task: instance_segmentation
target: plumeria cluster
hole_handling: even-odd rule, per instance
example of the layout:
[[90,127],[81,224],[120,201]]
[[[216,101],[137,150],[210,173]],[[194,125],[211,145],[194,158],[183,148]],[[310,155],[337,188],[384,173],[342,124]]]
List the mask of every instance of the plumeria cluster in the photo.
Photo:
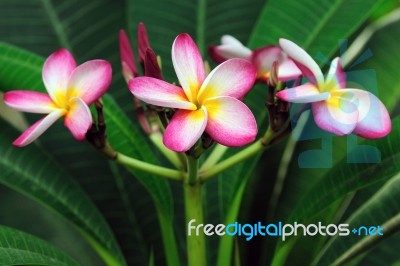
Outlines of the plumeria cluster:
[[[289,40],[281,39],[278,46],[267,46],[252,50],[246,47],[232,36],[222,36],[221,45],[209,47],[210,55],[219,65],[208,73],[198,48],[190,36],[184,33],[177,36],[172,45],[172,61],[179,85],[164,81],[158,59],[150,45],[144,25],[140,23],[138,33],[139,60],[143,70],[143,76],[139,76],[131,46],[125,31],[119,32],[122,72],[130,91],[134,97],[139,122],[148,134],[162,127],[164,145],[171,150],[178,152],[187,152],[199,145],[204,148],[207,139],[231,147],[243,146],[254,141],[257,135],[257,123],[250,109],[244,104],[243,100],[256,81],[268,84],[270,94],[269,105],[274,106],[283,101],[293,103],[310,103],[316,124],[322,129],[338,135],[356,134],[366,138],[381,138],[391,131],[391,122],[387,110],[377,97],[366,91],[346,87],[346,77],[338,57],[333,60],[326,78],[317,64],[304,50]],[[17,146],[24,146],[34,141],[60,117],[65,116],[65,125],[77,140],[84,140],[93,122],[89,106],[97,101],[107,90],[111,82],[111,65],[105,60],[92,60],[77,66],[75,60],[67,50],[60,49],[48,57],[43,68],[43,81],[48,94],[32,91],[11,91],[4,94],[5,103],[15,109],[26,112],[48,114],[29,128],[13,143]],[[285,82],[297,79],[297,85],[291,88],[286,88]],[[277,118],[270,108],[270,121]],[[298,84],[302,77],[307,78],[307,83]],[[284,112],[288,112],[287,104],[283,104]],[[159,119],[161,125],[151,122]],[[277,132],[283,128],[274,128]]]

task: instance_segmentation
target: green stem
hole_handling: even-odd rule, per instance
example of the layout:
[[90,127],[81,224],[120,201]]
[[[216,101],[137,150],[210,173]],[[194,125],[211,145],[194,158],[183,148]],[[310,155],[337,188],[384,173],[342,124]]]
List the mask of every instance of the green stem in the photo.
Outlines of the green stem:
[[188,266],[205,266],[207,259],[206,255],[205,236],[201,229],[198,235],[195,230],[191,230],[189,227],[190,221],[195,220],[193,223],[194,226],[198,224],[204,224],[203,210],[202,189],[203,185],[198,178],[198,159],[194,158],[190,156],[187,156],[188,166],[188,173],[187,178],[183,184],[184,190],[185,207],[186,219],[186,224],[188,225],[187,240]]
[[[185,206],[186,214],[186,225],[190,225],[190,221],[195,220],[192,225],[204,224],[203,212],[202,191],[202,184],[198,183],[194,185],[191,185],[185,182],[184,187]],[[197,236],[196,230],[191,230],[187,235],[187,242],[188,264],[190,266],[204,266],[207,264],[206,262],[205,235],[201,229]]]
[[182,172],[178,171],[164,167],[159,166],[148,163],[132,158],[120,153],[118,153],[117,158],[114,160],[118,163],[125,166],[129,167],[133,169],[144,171],[149,173],[152,174],[169,178],[176,180],[181,180],[182,178]]
[[188,171],[187,179],[187,183],[190,185],[194,185],[197,183],[198,175],[198,159],[195,158],[191,156],[187,156],[187,173]]
[[205,171],[213,167],[222,157],[228,149],[228,147],[218,144],[216,146],[206,160],[202,165],[200,169],[201,173],[203,171]]
[[159,176],[165,177],[176,180],[182,180],[182,176],[183,176],[182,172],[168,168],[152,164],[135,159],[113,150],[112,147],[107,144],[102,150],[102,151],[108,158],[120,164],[133,169],[142,171]]
[[202,179],[204,181],[214,176],[252,156],[256,155],[259,152],[267,148],[269,144],[274,137],[277,133],[274,132],[269,128],[265,135],[260,139],[241,151],[230,157],[217,164],[209,170],[205,170],[200,172],[200,176]]
[[162,235],[163,245],[164,246],[167,263],[168,266],[177,266],[181,265],[179,257],[178,249],[175,236],[174,233],[174,227],[172,221],[165,216],[164,212],[161,211],[159,207],[157,207],[158,216]]
[[162,140],[162,135],[160,132],[157,132],[150,134],[149,137],[152,142],[160,151],[175,167],[179,169],[182,168],[182,164],[178,154],[167,148],[166,147],[163,143]]

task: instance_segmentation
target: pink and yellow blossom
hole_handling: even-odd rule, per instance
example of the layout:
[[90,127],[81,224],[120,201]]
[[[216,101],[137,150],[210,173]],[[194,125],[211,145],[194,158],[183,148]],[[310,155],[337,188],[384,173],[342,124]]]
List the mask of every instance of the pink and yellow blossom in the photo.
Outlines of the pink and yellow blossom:
[[257,79],[266,82],[270,78],[273,62],[278,61],[278,80],[282,81],[286,81],[294,79],[300,76],[301,72],[290,58],[277,46],[267,46],[252,50],[246,47],[239,41],[235,38],[229,35],[224,35],[221,39],[221,45],[209,47],[209,54],[218,64],[232,58],[242,58],[251,61],[257,69]]
[[20,147],[28,145],[35,140],[57,120],[63,116],[65,116],[64,124],[70,131],[75,138],[80,141],[84,140],[86,133],[92,124],[92,117],[88,106],[102,96],[108,88],[111,82],[112,71],[111,66],[107,61],[101,60],[95,60],[89,61],[77,66],[75,61],[70,52],[64,49],[60,49],[48,57],[44,64],[42,75],[43,81],[48,94],[40,92],[19,90],[6,92],[4,95],[4,102],[9,106],[20,111],[32,113],[47,114],[46,116],[39,120],[30,127],[18,138],[12,143],[16,146]]
[[205,131],[218,143],[228,146],[240,146],[248,144],[255,139],[257,132],[257,124],[251,111],[241,100],[249,91],[253,85],[257,74],[254,66],[246,60],[240,59],[231,59],[219,65],[210,74],[206,75],[204,64],[197,46],[188,34],[181,34],[175,39],[172,49],[172,57],[173,65],[181,87],[150,77],[138,77],[130,80],[129,88],[135,97],[149,104],[177,109],[165,131],[163,141],[169,149],[179,152],[187,151],[194,145]]
[[341,65],[340,58],[335,58],[332,62],[326,78],[323,75],[321,70],[316,62],[304,50],[294,43],[285,39],[281,39],[280,44],[284,52],[288,54],[302,71],[303,75],[308,78],[309,82],[293,88],[283,90],[277,93],[277,97],[288,102],[299,103],[311,103],[314,119],[317,125],[322,129],[337,135],[346,135],[352,133],[367,138],[380,138],[386,136],[391,130],[391,121],[387,110],[380,100],[374,95],[367,91],[351,88],[346,88],[346,77]]

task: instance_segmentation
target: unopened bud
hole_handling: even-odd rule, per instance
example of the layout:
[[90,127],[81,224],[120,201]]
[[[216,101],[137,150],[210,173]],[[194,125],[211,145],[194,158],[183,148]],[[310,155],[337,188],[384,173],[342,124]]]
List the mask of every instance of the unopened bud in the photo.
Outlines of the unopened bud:
[[122,61],[121,63],[122,67],[122,73],[124,78],[127,83],[128,83],[130,79],[134,78],[134,74],[131,69],[126,62]]
[[144,63],[143,68],[144,66],[144,75],[150,77],[156,78],[162,80],[163,78],[161,70],[158,63],[157,57],[154,52],[151,48],[147,48],[145,55]]
[[141,127],[145,132],[148,135],[150,135],[152,131],[152,130],[146,117],[144,109],[140,100],[136,98],[134,98],[135,111],[137,119]]
[[138,48],[140,64],[143,66],[145,66],[144,65],[146,54],[147,49],[150,48],[150,45],[148,37],[147,30],[144,24],[145,23],[140,22],[138,26]]
[[137,69],[135,63],[134,57],[129,39],[125,31],[124,30],[120,30],[119,35],[120,57],[121,58],[122,70],[125,80],[128,80],[132,78],[137,76]]

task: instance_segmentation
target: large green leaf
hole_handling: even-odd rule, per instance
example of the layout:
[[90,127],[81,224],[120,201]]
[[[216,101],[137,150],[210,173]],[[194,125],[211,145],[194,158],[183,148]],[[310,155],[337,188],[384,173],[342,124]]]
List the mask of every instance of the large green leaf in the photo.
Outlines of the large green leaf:
[[[393,121],[393,128],[391,134],[385,138],[375,141],[363,141],[361,146],[349,153],[350,156],[355,156],[358,158],[368,158],[375,159],[376,151],[372,146],[379,150],[382,162],[371,164],[349,164],[347,158],[344,158],[330,170],[329,170],[325,176],[318,180],[300,200],[293,210],[290,216],[286,221],[289,223],[296,221],[300,223],[312,222],[316,216],[345,197],[347,194],[378,183],[388,179],[400,171],[400,163],[399,165],[400,151],[398,143],[398,135],[400,131],[400,119],[398,118]],[[278,257],[283,253],[290,243],[286,242],[279,246],[276,253]]]
[[279,38],[287,38],[293,41],[308,51],[313,56],[320,52],[329,58],[337,49],[339,40],[345,39],[360,27],[377,5],[383,1],[366,0],[362,2],[355,0],[348,1],[344,0],[324,0],[317,3],[311,0],[299,1],[298,2],[288,1],[271,0],[263,11],[253,32],[249,43],[251,47],[269,44],[277,44]]
[[[126,115],[112,98],[107,95],[103,96],[104,104],[104,114],[107,120],[108,132],[108,139],[112,147],[116,150],[124,154],[149,163],[160,164],[154,156],[154,152],[148,142],[140,132],[138,128],[134,126]],[[166,179],[158,176],[153,176],[149,174],[141,172],[133,171],[140,181],[148,190],[152,195],[156,203],[167,216],[172,220],[172,196]]]
[[[391,179],[379,190],[347,220],[342,222],[350,225],[350,230],[362,226],[368,227],[373,226],[381,226],[383,229],[383,236],[363,236],[351,235],[347,237],[333,237],[324,248],[318,259],[318,264],[323,265],[330,264],[334,262],[342,262],[346,259],[348,261],[352,259],[371,248],[395,233],[399,231],[400,225],[399,219],[395,217],[400,213],[400,207],[399,203],[400,199],[400,169],[399,167],[395,177]],[[392,221],[397,219],[397,223],[391,226],[388,224]],[[392,226],[397,226],[397,230],[393,230]]]
[[64,266],[79,265],[73,259],[69,257],[60,250],[49,243],[42,240],[29,234],[10,228],[4,226],[0,226],[0,265],[55,265]]
[[381,162],[369,164],[349,164],[346,158],[342,159],[340,163],[336,164],[325,176],[314,185],[298,204],[292,213],[291,217],[289,217],[288,222],[296,221],[303,222],[334,202],[349,193],[370,185],[382,180],[388,179],[398,172],[400,168],[399,160],[400,156],[400,145],[396,144],[399,140],[398,137],[400,130],[400,120],[399,117],[393,120],[393,125],[392,132],[386,137],[382,139],[373,141],[363,141],[362,144],[365,149],[356,151],[355,156],[366,157],[373,155],[368,148],[372,146],[376,147],[381,155]]
[[[155,165],[160,165],[160,161],[157,160],[154,150],[149,144],[147,139],[143,137],[138,128],[133,125],[126,115],[112,98],[107,95],[103,96],[104,104],[104,113],[107,125],[108,139],[113,148],[122,153]],[[128,169],[131,173],[137,177],[141,184],[145,187],[151,195],[157,208],[158,218],[160,225],[163,230],[163,240],[169,242],[165,244],[168,259],[172,257],[178,258],[174,233],[173,208],[172,194],[167,180],[163,177],[151,175],[147,173]],[[167,240],[168,235],[172,237]],[[172,262],[175,264],[178,262]]]
[[398,21],[375,32],[370,41],[367,42],[364,49],[370,49],[372,53],[372,57],[351,68],[356,70],[371,69],[376,72],[377,82],[378,88],[377,95],[389,110],[393,110],[399,102],[400,92],[400,86],[397,80],[397,75],[400,64],[400,55],[397,50],[396,43],[400,42],[400,22]]
[[41,79],[41,72],[44,61],[42,57],[27,51],[18,48],[12,45],[6,43],[0,42],[0,63],[1,61],[0,76],[2,77],[1,86],[1,90],[3,91],[15,89],[27,89],[40,91],[44,89],[43,83]]
[[2,170],[0,177],[0,182],[18,191],[39,202],[69,221],[78,229],[88,241],[94,244],[98,251],[104,255],[104,259],[120,265],[124,265],[124,260],[118,246],[110,229],[102,216],[92,202],[82,190],[71,178],[48,154],[44,152],[35,145],[22,149],[15,148],[11,144],[13,140],[18,133],[2,121],[0,123],[3,129],[0,134],[0,144],[2,154],[0,158],[0,162]]

